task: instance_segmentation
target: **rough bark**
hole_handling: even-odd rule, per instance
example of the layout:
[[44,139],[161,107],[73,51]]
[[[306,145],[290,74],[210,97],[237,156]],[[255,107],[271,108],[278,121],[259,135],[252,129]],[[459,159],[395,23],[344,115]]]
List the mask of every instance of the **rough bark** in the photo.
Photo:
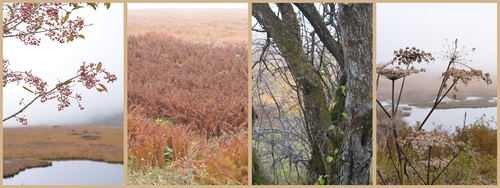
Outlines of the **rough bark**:
[[346,99],[345,108],[347,115],[347,123],[341,156],[340,184],[368,184],[370,176],[370,169],[372,154],[372,4],[339,4],[339,13],[338,18],[341,35],[341,41],[343,49],[347,80],[346,85]]
[[332,154],[331,144],[337,145],[334,138],[326,136],[326,129],[330,120],[324,89],[318,75],[314,73],[314,67],[308,62],[308,58],[303,49],[297,17],[291,4],[278,4],[279,18],[271,9],[268,4],[252,4],[252,14],[258,21],[281,52],[300,90],[304,105],[304,114],[308,139],[311,145],[311,159],[309,163],[308,174],[309,184],[313,183],[321,175],[329,175],[326,184],[369,184],[372,149],[372,4],[338,4],[339,12],[335,15],[338,22],[336,26],[341,31],[336,31],[340,36],[340,42],[335,40],[328,31],[325,23],[313,4],[306,4],[296,3],[296,5],[312,25],[323,44],[336,59],[340,65],[341,78],[338,85],[345,85],[347,91],[344,97],[340,90],[336,92],[336,99],[342,106],[337,113],[340,117],[341,112],[346,112],[347,118],[343,124],[344,136],[338,136],[342,139],[339,163],[333,164],[327,164],[324,159]]
[[[270,179],[267,174],[264,168],[263,169],[260,163],[260,159],[255,148],[256,147],[252,147],[252,184],[255,185],[270,185],[271,180]],[[252,126],[253,128],[256,120],[257,120],[258,116],[253,106],[252,107]]]
[[252,184],[255,185],[270,185],[271,183],[271,181],[266,172],[262,167],[260,163],[260,159],[255,148],[252,148]]
[[322,149],[327,142],[326,129],[329,119],[329,114],[325,94],[319,75],[315,73],[314,68],[308,61],[307,56],[302,47],[302,43],[300,33],[298,20],[291,4],[287,4],[277,3],[281,19],[272,11],[268,4],[253,3],[252,6],[252,14],[266,31],[276,44],[287,63],[291,73],[300,89],[303,99],[305,122],[312,153],[308,168],[309,184],[312,184],[319,175],[325,175],[327,166],[325,160],[326,156]]
[[[340,79],[338,81],[338,86],[345,86],[347,78],[345,73],[346,69],[342,44],[338,41],[334,39],[322,17],[313,3],[294,3],[312,25],[315,32],[329,52],[334,56],[340,68],[338,71]],[[337,104],[334,109],[330,112],[331,116],[331,121],[343,130],[345,129],[345,123],[341,115],[341,114],[345,109],[345,96],[338,87],[334,94],[334,100]],[[332,146],[325,149],[325,153],[332,154],[335,149],[339,149],[343,137],[337,130],[328,136],[332,143],[328,146]],[[330,163],[328,171],[330,175],[327,179],[328,179],[329,184],[339,184],[339,178],[340,164],[336,163]],[[340,30],[335,32],[340,33]],[[335,8],[335,5],[331,6]]]

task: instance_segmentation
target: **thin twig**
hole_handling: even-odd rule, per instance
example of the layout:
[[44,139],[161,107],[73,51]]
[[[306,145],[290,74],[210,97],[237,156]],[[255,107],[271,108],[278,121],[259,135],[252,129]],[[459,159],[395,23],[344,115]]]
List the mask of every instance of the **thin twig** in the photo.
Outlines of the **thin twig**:
[[433,185],[435,182],[442,174],[448,167],[457,157],[465,148],[467,144],[465,144],[464,147],[463,147],[453,156],[452,160],[450,160],[440,173],[438,175],[435,179],[433,179],[432,183],[429,185]]
[[425,181],[418,171],[416,169],[408,159],[406,155],[405,155],[403,151],[402,154],[403,155],[405,159],[408,163],[410,166],[421,180],[425,185]]
[[433,107],[430,112],[429,112],[424,120],[417,130],[417,131],[421,130],[421,129],[423,126],[425,124],[432,113],[437,107],[439,104],[449,92],[451,89],[452,88],[455,86],[458,81],[458,80],[454,82],[453,83],[448,89],[442,97],[438,100],[437,99],[437,103],[435,103]]
[[427,163],[428,161],[427,168],[427,185],[429,185],[430,181],[430,159],[432,146],[429,146],[428,152]]
[[383,106],[377,98],[376,100],[378,104],[389,118],[391,118],[391,116]]
[[384,178],[383,179],[381,172],[380,174],[379,169],[377,169],[377,173],[380,178],[385,186],[386,184],[387,186],[387,183]]
[[[22,108],[18,111],[15,113],[11,115],[6,118],[3,119],[3,123],[4,122],[16,116],[24,111],[24,110],[38,99],[43,96],[48,94],[52,92],[61,86],[57,85],[54,88],[45,93],[42,93],[38,95]],[[81,75],[77,75],[67,80],[72,80],[77,78]]]

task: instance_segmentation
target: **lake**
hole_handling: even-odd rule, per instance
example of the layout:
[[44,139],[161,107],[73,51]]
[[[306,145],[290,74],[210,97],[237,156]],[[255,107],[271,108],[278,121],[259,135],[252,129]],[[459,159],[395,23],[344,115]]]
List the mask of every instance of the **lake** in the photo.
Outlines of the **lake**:
[[[484,115],[486,115],[485,119],[490,120],[492,116],[496,122],[489,125],[497,129],[496,118],[497,120],[497,107],[486,107],[484,108],[457,108],[439,109],[435,109],[427,121],[423,128],[423,129],[428,130],[432,130],[439,125],[443,125],[444,129],[451,132],[454,132],[456,126],[462,126],[464,122],[464,113],[467,112],[466,125],[472,124],[479,118]],[[415,125],[416,121],[422,122],[432,108],[422,108],[414,106],[410,106],[407,104],[400,104],[397,110],[402,110],[403,113],[410,113],[410,116],[404,117],[402,118],[406,121],[411,125]],[[474,101],[483,99],[483,97],[477,97],[471,96],[461,100],[454,100],[446,96],[441,102],[464,101]],[[389,110],[390,100],[385,100],[380,103],[385,106]],[[493,97],[487,102],[497,102],[497,97]],[[404,110],[404,107],[411,108],[410,110]]]
[[3,184],[6,185],[124,185],[124,164],[115,164],[84,160],[71,160],[69,161],[52,161],[52,166],[48,167],[27,169],[12,177],[3,179]]
[[[456,126],[462,126],[464,119],[464,113],[467,112],[466,125],[472,124],[474,122],[484,114],[486,115],[485,119],[488,120],[494,117],[496,123],[497,111],[497,107],[488,107],[486,108],[463,108],[441,109],[435,109],[427,121],[423,128],[423,129],[428,130],[432,130],[438,125],[442,124],[444,129],[450,131],[454,131]],[[414,125],[416,121],[422,122],[427,115],[431,109],[429,108],[418,108],[414,106],[410,106],[412,109],[408,112],[411,112],[411,115],[402,119],[406,120],[410,125]],[[497,128],[497,124],[494,123],[489,125],[493,127],[493,128]]]

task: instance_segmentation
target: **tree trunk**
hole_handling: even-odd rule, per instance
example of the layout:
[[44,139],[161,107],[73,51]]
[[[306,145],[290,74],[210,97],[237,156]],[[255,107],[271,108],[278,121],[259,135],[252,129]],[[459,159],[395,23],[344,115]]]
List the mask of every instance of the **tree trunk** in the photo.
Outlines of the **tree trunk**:
[[338,18],[341,36],[341,40],[346,68],[346,74],[347,78],[346,87],[346,99],[345,108],[347,115],[347,124],[345,134],[343,141],[343,149],[341,152],[340,184],[368,184],[370,177],[370,169],[372,154],[372,4],[363,3],[365,4],[339,4],[339,11]]
[[[267,174],[267,173],[261,165],[260,163],[260,159],[255,148],[256,147],[252,147],[252,185],[270,185],[271,181]],[[253,128],[258,116],[252,104],[252,126]]]
[[[347,78],[345,73],[346,69],[346,66],[344,62],[344,57],[342,44],[338,41],[334,39],[322,17],[313,3],[296,3],[293,5],[297,6],[311,24],[323,44],[334,57],[340,68],[338,71],[339,76],[338,85],[343,87],[346,83]],[[331,121],[341,129],[338,130],[345,130],[345,122],[341,115],[344,111],[345,103],[345,96],[338,87],[334,93],[334,100],[337,104],[330,113],[331,115]],[[339,131],[335,131],[328,136],[331,141],[330,147],[325,148],[325,153],[332,154],[335,149],[340,149],[341,142],[343,138]],[[339,178],[340,164],[336,163],[331,163],[329,167],[329,177],[327,177],[329,184],[339,184]],[[331,6],[335,8],[335,5]]]
[[369,184],[372,149],[372,4],[338,4],[339,11],[336,15],[337,27],[341,31],[337,31],[340,35],[340,42],[333,39],[319,13],[312,4],[302,4],[295,4],[313,26],[321,41],[340,64],[341,79],[339,85],[346,85],[345,104],[343,95],[340,91],[336,91],[336,101],[343,105],[338,109],[338,115],[345,111],[347,118],[341,128],[345,132],[345,136],[339,136],[342,140],[341,144],[340,159],[338,163],[329,165],[325,161],[326,157],[332,155],[332,144],[339,146],[333,142],[334,138],[328,137],[326,128],[330,122],[325,93],[318,74],[314,74],[314,67],[308,61],[307,56],[303,49],[297,17],[291,4],[277,4],[280,18],[271,9],[268,4],[252,4],[252,14],[258,21],[276,45],[284,58],[294,78],[303,98],[304,114],[308,139],[311,145],[311,158],[308,169],[308,184],[313,184],[320,175],[329,175],[326,184]]
[[287,4],[277,3],[281,18],[280,20],[267,4],[254,3],[252,6],[252,14],[267,32],[276,44],[285,59],[298,87],[300,88],[301,94],[303,96],[304,114],[308,139],[311,145],[311,160],[308,168],[309,184],[312,184],[321,175],[326,175],[327,170],[326,159],[326,155],[322,149],[328,143],[328,139],[326,135],[329,118],[329,114],[324,90],[319,75],[315,73],[314,67],[308,61],[307,55],[303,50],[298,20],[291,4]]
[[266,172],[262,167],[260,163],[260,159],[254,147],[252,147],[252,185],[270,185],[271,183],[271,181]]

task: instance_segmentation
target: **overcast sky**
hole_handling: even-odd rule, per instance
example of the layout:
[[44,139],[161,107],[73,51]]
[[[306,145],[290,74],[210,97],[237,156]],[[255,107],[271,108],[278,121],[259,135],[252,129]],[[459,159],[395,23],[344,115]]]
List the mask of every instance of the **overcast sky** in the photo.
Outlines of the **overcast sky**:
[[[59,80],[63,81],[73,76],[83,61],[96,63],[101,61],[104,68],[117,76],[118,80],[114,84],[103,82],[109,92],[98,93],[96,89],[88,90],[79,84],[75,88],[75,92],[82,93],[83,99],[82,104],[86,109],[82,111],[78,109],[78,104],[72,99],[72,106],[61,111],[57,110],[57,100],[42,103],[38,101],[23,112],[28,120],[29,125],[53,125],[84,124],[93,120],[122,113],[123,109],[124,86],[123,33],[123,3],[113,3],[108,11],[102,5],[95,11],[90,7],[78,10],[71,14],[70,20],[78,16],[85,18],[85,23],[94,25],[81,30],[86,39],[78,39],[69,43],[60,43],[52,41],[43,34],[36,35],[42,39],[40,46],[28,46],[14,38],[3,38],[3,57],[11,62],[10,68],[14,70],[32,70],[34,74],[46,80],[51,89]],[[22,85],[10,84],[3,88],[3,107],[4,118],[19,110],[21,107],[18,103],[20,99],[24,98],[26,103],[33,99],[33,95],[22,89]],[[4,122],[4,125],[20,125],[15,119]]]
[[[458,43],[459,47],[464,46],[468,49],[476,48],[477,50],[473,53],[469,53],[468,59],[474,61],[470,65],[476,68],[480,68],[491,73],[496,72],[497,58],[497,5],[494,3],[424,3],[376,3],[376,51],[377,63],[386,62],[390,61],[393,56],[393,51],[407,46],[411,47],[414,46],[428,52],[440,52],[446,43],[446,38],[450,43],[458,38]],[[435,68],[435,65],[429,66],[425,66],[430,70],[434,70],[438,69],[441,73],[447,64],[443,59],[437,59],[436,63],[442,68]]]
[[228,8],[232,9],[236,8],[247,9],[249,4],[245,3],[127,3],[128,9],[137,9],[158,8],[213,8]]

